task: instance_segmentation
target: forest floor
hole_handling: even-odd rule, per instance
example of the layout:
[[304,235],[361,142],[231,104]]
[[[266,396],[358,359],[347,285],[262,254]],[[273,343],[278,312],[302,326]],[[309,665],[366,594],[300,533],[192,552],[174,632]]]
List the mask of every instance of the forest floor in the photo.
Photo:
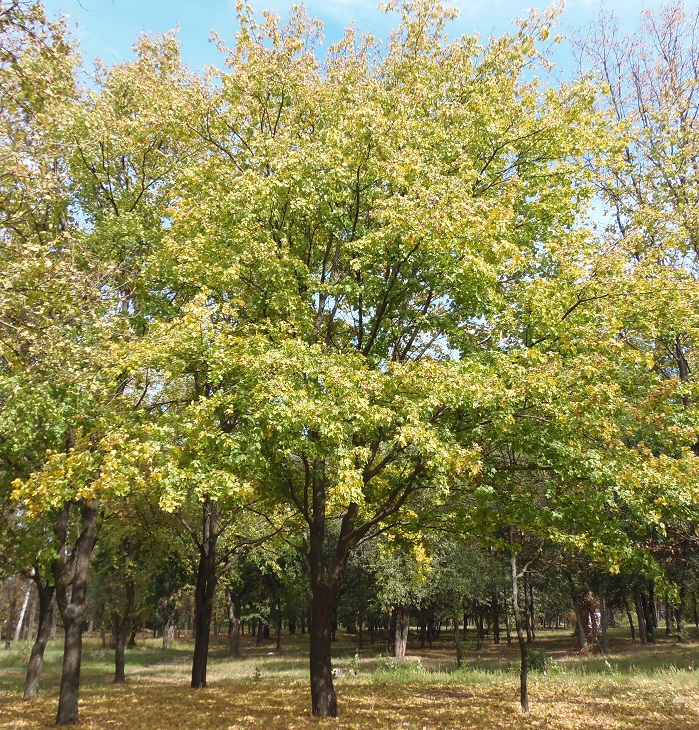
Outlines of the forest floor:
[[[679,645],[661,629],[654,645],[643,646],[630,640],[627,629],[612,630],[611,653],[584,657],[573,651],[571,634],[561,631],[540,633],[531,648],[540,665],[546,656],[547,670],[530,673],[530,714],[519,713],[518,647],[486,643],[479,652],[468,637],[465,667],[456,672],[453,645],[445,636],[431,648],[420,649],[418,642],[408,644],[408,661],[397,664],[380,655],[386,650],[377,643],[357,652],[357,637],[339,634],[335,649],[339,720],[318,720],[310,715],[306,635],[284,636],[281,653],[276,651],[274,638],[255,648],[253,637],[243,636],[241,659],[227,659],[225,638],[212,641],[208,688],[200,690],[189,689],[191,642],[176,641],[164,652],[156,640],[139,638],[138,647],[127,652],[127,685],[112,685],[112,652],[102,649],[98,635],[85,638],[80,709],[82,727],[100,730],[235,730],[251,728],[270,730],[305,730],[309,728],[427,730],[439,728],[486,730],[518,728],[633,730],[697,730],[699,722],[699,632],[690,629],[687,643]],[[29,703],[21,699],[30,644],[21,644],[0,652],[0,730],[35,730],[53,727],[60,679],[61,643],[54,640],[47,650],[40,700]]]

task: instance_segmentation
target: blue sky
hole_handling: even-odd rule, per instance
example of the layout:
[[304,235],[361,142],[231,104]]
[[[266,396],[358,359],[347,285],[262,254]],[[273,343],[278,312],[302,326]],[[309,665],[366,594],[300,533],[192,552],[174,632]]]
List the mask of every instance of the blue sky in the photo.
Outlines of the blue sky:
[[[84,54],[84,63],[89,66],[96,55],[109,64],[128,59],[131,55],[131,45],[138,34],[143,32],[156,33],[179,27],[184,61],[193,69],[203,69],[206,65],[219,64],[219,54],[208,40],[212,28],[232,44],[235,31],[235,0],[118,0],[44,0],[50,15],[65,14]],[[324,20],[326,43],[337,39],[345,26],[354,20],[360,31],[370,31],[379,37],[385,37],[395,22],[395,16],[387,16],[376,10],[377,0],[306,0],[309,14]],[[485,37],[505,33],[514,18],[523,15],[527,7],[545,7],[551,3],[532,0],[454,0],[451,5],[458,8],[461,14],[450,32],[451,36],[476,32]],[[643,8],[653,9],[662,6],[661,0],[573,0],[568,0],[561,21],[561,32],[565,33],[571,28],[585,27],[598,12],[601,6],[614,11],[622,21],[630,26],[635,25]],[[288,0],[252,0],[256,9],[270,8],[283,15],[293,3]]]

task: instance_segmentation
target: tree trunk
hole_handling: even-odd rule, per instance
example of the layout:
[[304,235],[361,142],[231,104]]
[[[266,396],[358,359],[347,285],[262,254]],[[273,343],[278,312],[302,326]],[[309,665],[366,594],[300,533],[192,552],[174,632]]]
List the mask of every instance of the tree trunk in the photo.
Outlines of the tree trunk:
[[21,631],[23,626],[31,591],[32,583],[28,582],[27,588],[25,594],[24,600],[20,612],[14,634],[14,640],[15,642],[19,641],[21,635]]
[[522,619],[519,608],[518,585],[518,580],[520,576],[517,571],[517,561],[516,554],[512,553],[510,558],[512,578],[512,606],[515,622],[515,626],[519,644],[521,661],[520,674],[520,703],[522,712],[529,713],[529,705],[527,681],[528,679],[528,657],[526,641],[522,626]]
[[312,712],[314,716],[325,717],[337,717],[337,702],[332,675],[331,651],[332,621],[334,605],[334,597],[331,591],[320,586],[314,586],[312,601],[312,618],[310,628],[310,672],[311,682]]
[[507,642],[508,646],[512,646],[512,640],[511,619],[507,597],[505,594],[504,599],[504,608],[506,623],[506,630]]
[[[53,562],[53,566],[57,603],[63,623],[64,631],[64,650],[62,674],[56,725],[79,723],[78,703],[80,680],[82,641],[82,622],[86,599],[90,562],[95,540],[99,508],[99,499],[84,502],[82,508],[82,527],[80,535],[69,557],[66,548],[66,542],[70,508],[70,504],[65,503],[55,527],[59,551],[58,556]],[[71,580],[69,574],[71,566],[73,575]],[[72,588],[68,597],[68,587]]]
[[578,599],[578,598],[574,593],[572,601],[573,610],[576,618],[576,622],[578,633],[578,638],[580,645],[580,651],[585,653],[588,647],[587,637]]
[[276,619],[276,651],[280,653],[282,646],[282,615],[281,600],[277,600]]
[[238,657],[240,654],[240,599],[235,595],[229,586],[226,591],[229,625],[229,644],[228,657]]
[[409,626],[409,607],[401,605],[393,608],[392,611],[389,632],[389,655],[400,660],[405,657]]
[[642,610],[641,618],[645,621],[645,626],[647,643],[654,643],[655,639],[654,632],[655,625],[654,602],[651,596],[646,597],[645,591],[639,590],[641,602]]
[[685,587],[683,582],[680,586],[679,595],[679,601],[675,611],[675,615],[677,631],[677,637],[678,643],[685,643],[684,620],[684,607]]
[[29,700],[38,698],[39,692],[39,685],[42,669],[45,648],[50,637],[53,620],[53,615],[55,610],[54,597],[55,587],[47,582],[43,583],[38,569],[35,566],[32,578],[37,586],[39,606],[39,621],[37,634],[31,652],[25,683],[24,698]]
[[535,607],[533,586],[530,582],[529,587],[528,612],[531,628],[531,638],[532,642],[536,642],[536,620]]
[[463,659],[463,655],[460,632],[460,628],[458,614],[455,614],[454,623],[454,638],[456,654],[457,665],[457,669],[460,669],[462,667]]
[[130,632],[130,623],[116,611],[113,614],[113,631],[115,643],[115,670],[113,682],[116,684],[122,684],[126,682],[125,673],[125,651]]
[[670,603],[669,596],[666,595],[664,601],[665,627],[665,633],[668,637],[672,631],[672,615]]
[[600,581],[599,589],[600,609],[600,616],[602,635],[602,651],[605,655],[609,653],[608,621],[608,614],[606,602],[605,582],[603,578]]
[[642,595],[640,589],[636,583],[634,586],[634,599],[638,621],[639,637],[642,645],[646,645],[648,641],[646,629],[647,628],[642,601]]
[[216,505],[207,494],[204,500],[202,510],[202,539],[199,545],[199,561],[195,591],[194,649],[193,658],[191,688],[206,688],[208,654],[212,614],[216,583],[216,547],[221,523],[219,511]]
[[115,666],[114,683],[119,684],[125,683],[125,654],[127,639],[133,635],[134,625],[133,617],[135,601],[135,584],[131,569],[131,550],[128,538],[123,541],[123,567],[125,600],[122,613],[117,610],[113,611],[113,626],[115,642]]
[[636,639],[636,634],[634,624],[630,607],[627,598],[625,591],[622,595],[625,610],[629,623],[632,640],[635,641]]
[[496,645],[500,643],[500,619],[499,602],[497,592],[494,590],[491,599],[491,606],[493,626],[493,641]]
[[474,600],[473,605],[474,622],[476,630],[476,647],[479,652],[482,649],[483,643],[483,624],[481,608],[477,600]]
[[170,641],[174,638],[175,634],[175,626],[174,619],[171,614],[163,628],[162,639],[162,650],[167,650],[169,647]]
[[527,574],[525,573],[523,580],[524,606],[524,619],[526,630],[526,640],[527,644],[532,643],[531,625],[529,619],[529,579]]

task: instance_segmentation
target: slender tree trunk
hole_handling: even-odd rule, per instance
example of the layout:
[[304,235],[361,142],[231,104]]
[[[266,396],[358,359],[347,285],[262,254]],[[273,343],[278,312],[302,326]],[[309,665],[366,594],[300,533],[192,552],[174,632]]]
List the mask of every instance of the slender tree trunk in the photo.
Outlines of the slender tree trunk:
[[32,583],[28,582],[21,610],[19,615],[17,624],[15,628],[14,637],[15,642],[19,641],[21,635],[21,631],[23,626],[32,587]]
[[[641,617],[645,623],[646,635],[647,643],[654,643],[655,639],[654,632],[655,625],[654,602],[651,596],[647,597],[643,590],[639,590],[642,609]],[[653,585],[650,582],[649,585]]]
[[277,612],[276,621],[276,651],[280,653],[282,646],[282,615],[281,600],[278,600],[277,603],[276,614]]
[[38,568],[35,566],[32,578],[37,586],[39,607],[39,621],[37,633],[31,652],[25,683],[24,698],[28,700],[37,699],[39,694],[39,686],[43,663],[44,651],[50,637],[55,608],[54,599],[55,587],[47,582],[43,584]]
[[240,654],[240,599],[235,595],[229,586],[226,591],[229,625],[229,649],[228,653],[229,657],[238,657]]
[[529,612],[529,616],[531,628],[531,638],[532,642],[536,642],[536,617],[535,610],[534,593],[533,586],[530,582],[529,587],[529,598],[528,602]]
[[606,594],[604,577],[600,581],[599,589],[600,607],[600,616],[602,635],[602,651],[605,655],[609,653],[608,621],[608,614],[606,602]]
[[684,607],[685,587],[683,582],[680,586],[679,595],[679,601],[675,611],[675,615],[677,631],[677,637],[678,643],[685,643],[684,618]]
[[506,630],[507,642],[508,646],[512,646],[512,641],[511,618],[507,597],[505,594],[504,599],[504,608],[506,623]]
[[512,553],[510,558],[512,578],[512,606],[515,622],[515,626],[519,644],[521,661],[520,674],[520,703],[522,712],[529,713],[529,703],[527,682],[528,678],[528,654],[526,641],[522,625],[522,619],[519,606],[518,585],[518,580],[520,576],[517,570],[517,561],[516,554]]
[[635,641],[636,639],[636,634],[633,620],[631,611],[626,594],[625,591],[622,595],[625,610],[629,623],[632,640]]
[[527,574],[525,573],[523,580],[524,608],[524,617],[523,615],[526,631],[526,640],[527,644],[532,643],[531,625],[529,619],[529,579]]
[[124,604],[123,612],[113,611],[113,621],[115,641],[115,666],[114,683],[119,684],[125,683],[126,679],[125,672],[125,653],[127,641],[133,631],[133,616],[135,601],[135,584],[131,569],[131,550],[129,541],[125,540],[123,544]]
[[500,619],[499,602],[497,592],[494,590],[491,599],[491,606],[493,626],[493,641],[496,645],[500,643]]
[[460,626],[459,621],[458,614],[455,614],[454,623],[454,638],[456,654],[457,665],[457,669],[460,669],[462,667],[463,659],[463,653],[460,632]]
[[428,610],[427,627],[427,637],[430,650],[433,645],[434,636],[435,632],[435,624],[434,607],[431,603]]
[[664,601],[665,627],[665,633],[668,637],[672,631],[672,615],[670,603],[669,596],[666,595]]
[[115,642],[115,670],[113,682],[116,684],[122,684],[126,682],[125,671],[125,657],[126,645],[129,637],[130,629],[129,622],[116,611],[113,614],[113,631]]
[[[70,506],[67,502],[62,510],[55,528],[59,549],[59,553],[53,564],[57,603],[63,623],[64,631],[64,649],[62,675],[56,725],[79,723],[78,703],[80,680],[82,644],[82,622],[86,598],[90,562],[95,540],[99,507],[99,499],[83,503],[82,509],[82,531],[69,557],[67,553],[66,544]],[[73,569],[72,582],[68,574],[72,564]],[[71,588],[69,599],[68,594],[69,583]]]
[[477,600],[474,600],[473,605],[473,614],[476,632],[476,648],[479,652],[483,646],[483,623],[481,607]]

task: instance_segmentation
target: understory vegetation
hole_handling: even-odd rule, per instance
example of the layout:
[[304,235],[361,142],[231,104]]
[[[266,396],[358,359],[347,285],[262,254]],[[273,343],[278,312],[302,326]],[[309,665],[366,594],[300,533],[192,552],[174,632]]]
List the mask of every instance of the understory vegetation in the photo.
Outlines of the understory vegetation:
[[[571,635],[566,631],[548,632],[531,650],[545,654],[555,664],[553,669],[533,672],[531,687],[533,706],[528,716],[518,713],[519,650],[489,643],[479,652],[467,641],[463,668],[456,671],[452,645],[441,643],[422,651],[412,635],[408,645],[408,658],[402,661],[390,660],[378,645],[358,652],[356,638],[340,635],[334,646],[334,664],[343,671],[336,679],[340,718],[332,722],[333,727],[346,728],[394,727],[403,729],[450,728],[497,730],[504,728],[580,728],[601,727],[624,730],[640,726],[668,730],[689,730],[699,724],[699,636],[692,628],[687,645],[661,639],[653,648],[631,642],[626,627],[611,631],[611,651],[607,657],[583,657],[570,651]],[[84,680],[81,721],[86,727],[143,730],[155,727],[204,730],[250,728],[309,728],[319,726],[307,713],[307,639],[295,636],[278,654],[273,641],[257,649],[253,642],[243,642],[241,658],[227,659],[224,641],[212,645],[210,684],[203,693],[186,688],[192,643],[176,641],[164,652],[156,640],[139,638],[138,647],[127,652],[127,685],[113,686],[111,652],[102,651],[99,636],[86,639],[84,654]],[[56,641],[47,648],[45,671],[46,693],[39,702],[28,704],[19,700],[28,646],[0,655],[0,728],[37,730],[51,723],[60,680],[61,647]]]

